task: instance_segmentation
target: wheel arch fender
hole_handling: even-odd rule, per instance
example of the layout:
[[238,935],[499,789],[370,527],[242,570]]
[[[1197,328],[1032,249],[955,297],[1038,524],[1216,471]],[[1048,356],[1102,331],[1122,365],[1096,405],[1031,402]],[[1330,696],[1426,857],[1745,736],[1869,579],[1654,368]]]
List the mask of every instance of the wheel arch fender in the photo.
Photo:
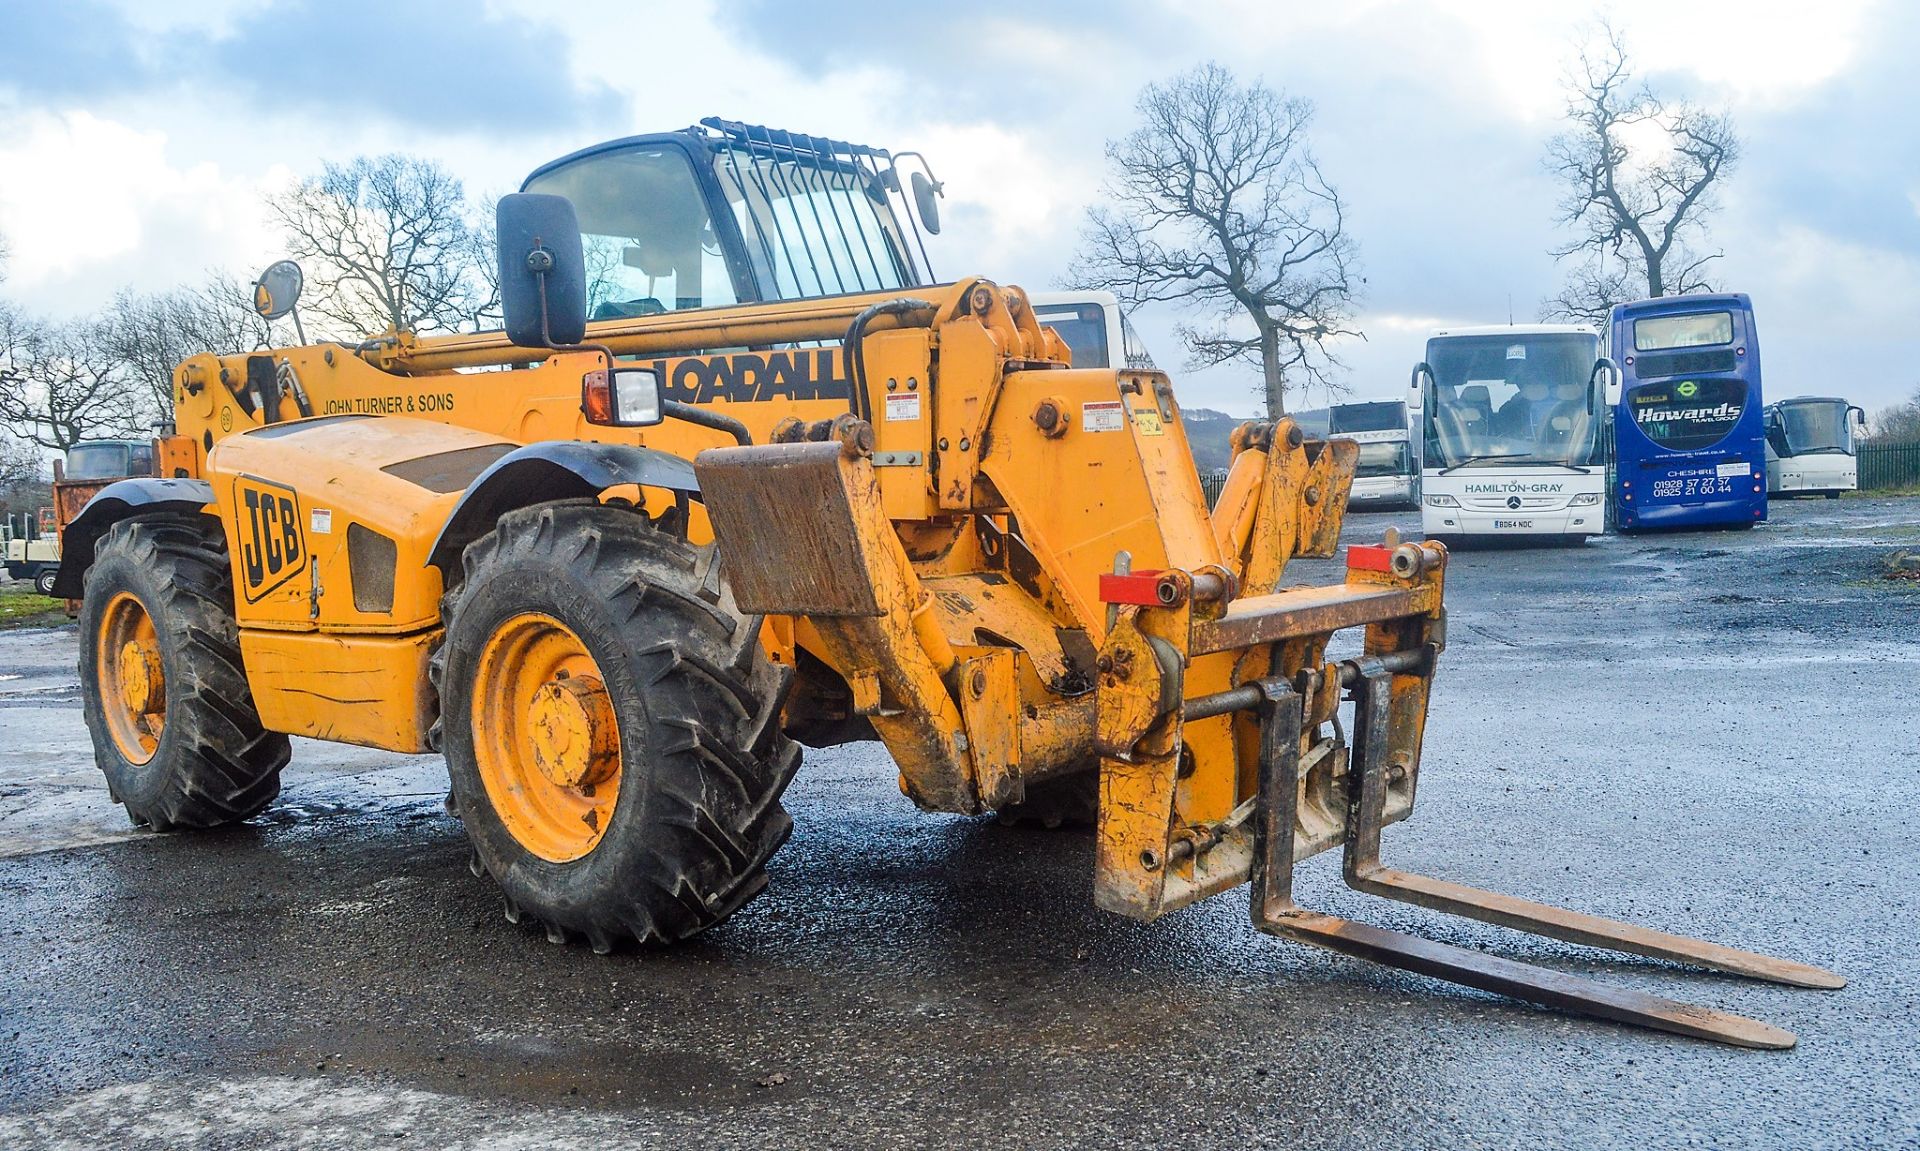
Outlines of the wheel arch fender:
[[53,589],[55,597],[81,599],[86,573],[92,566],[98,541],[119,521],[154,514],[203,514],[214,501],[213,485],[204,479],[139,477],[115,481],[97,492],[66,527],[61,537],[61,558]]
[[547,441],[521,447],[497,460],[475,479],[455,506],[430,551],[427,564],[439,568],[451,584],[466,546],[490,532],[502,514],[529,506],[561,499],[596,497],[610,487],[632,484],[680,492],[698,498],[700,487],[691,462],[666,452],[638,446],[574,441]]

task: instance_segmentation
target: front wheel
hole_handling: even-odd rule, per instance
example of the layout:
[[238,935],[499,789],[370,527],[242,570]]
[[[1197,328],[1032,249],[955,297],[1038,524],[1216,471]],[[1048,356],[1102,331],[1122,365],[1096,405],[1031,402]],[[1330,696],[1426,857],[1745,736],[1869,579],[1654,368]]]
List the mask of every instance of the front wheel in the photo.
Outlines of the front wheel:
[[288,736],[263,729],[242,664],[227,553],[219,525],[199,517],[156,517],[116,523],[100,543],[86,575],[80,622],[80,679],[84,717],[112,798],[123,804],[133,822],[155,828],[208,827],[245,819],[264,809],[279,793],[279,773],[291,756]]
[[549,504],[510,513],[464,554],[464,579],[449,598],[447,635],[435,662],[442,700],[442,734],[454,799],[475,851],[476,869],[492,876],[504,892],[508,918],[535,917],[556,941],[578,934],[603,953],[627,936],[644,943],[681,941],[725,919],[765,887],[764,865],[792,830],[779,798],[799,763],[799,749],[778,730],[788,674],[768,661],[758,641],[760,619],[735,609],[715,552],[655,529],[637,512],[584,501]]
[[35,577],[34,584],[37,593],[43,596],[52,596],[57,575],[57,568],[49,568],[41,570]]

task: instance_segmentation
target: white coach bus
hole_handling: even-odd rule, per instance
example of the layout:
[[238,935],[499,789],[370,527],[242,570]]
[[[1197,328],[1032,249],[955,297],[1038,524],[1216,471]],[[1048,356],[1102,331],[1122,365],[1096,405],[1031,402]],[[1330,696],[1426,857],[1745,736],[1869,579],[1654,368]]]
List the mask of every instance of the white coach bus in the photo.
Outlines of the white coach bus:
[[1429,539],[1511,538],[1541,542],[1578,542],[1605,529],[1609,416],[1619,391],[1619,370],[1603,354],[1599,333],[1586,325],[1510,325],[1436,330],[1428,341],[1425,359],[1414,368],[1411,401],[1420,411],[1422,526]]

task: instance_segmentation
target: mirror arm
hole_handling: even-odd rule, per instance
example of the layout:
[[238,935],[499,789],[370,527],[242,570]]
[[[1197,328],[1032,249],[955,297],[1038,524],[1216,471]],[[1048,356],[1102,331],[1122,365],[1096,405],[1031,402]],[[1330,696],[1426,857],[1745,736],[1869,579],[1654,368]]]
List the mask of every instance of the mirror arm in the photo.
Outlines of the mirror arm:
[[751,446],[753,442],[749,430],[741,421],[725,414],[695,405],[663,398],[661,402],[661,415],[730,434],[740,446]]
[[[547,349],[555,351],[597,351],[602,355],[609,373],[613,370],[616,360],[615,355],[609,346],[600,343],[590,342],[568,345],[556,344],[551,337],[547,285],[547,272],[543,270],[534,270],[541,310],[541,338]],[[533,260],[533,254],[529,252],[529,260]],[[537,247],[535,251],[543,251]]]

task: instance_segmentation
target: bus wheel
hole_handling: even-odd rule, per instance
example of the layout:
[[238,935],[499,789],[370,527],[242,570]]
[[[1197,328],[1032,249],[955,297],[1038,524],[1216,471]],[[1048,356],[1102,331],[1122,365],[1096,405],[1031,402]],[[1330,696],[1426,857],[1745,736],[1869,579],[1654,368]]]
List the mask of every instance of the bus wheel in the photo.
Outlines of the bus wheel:
[[34,584],[36,591],[43,596],[52,596],[58,568],[47,568],[41,570],[35,577]]

